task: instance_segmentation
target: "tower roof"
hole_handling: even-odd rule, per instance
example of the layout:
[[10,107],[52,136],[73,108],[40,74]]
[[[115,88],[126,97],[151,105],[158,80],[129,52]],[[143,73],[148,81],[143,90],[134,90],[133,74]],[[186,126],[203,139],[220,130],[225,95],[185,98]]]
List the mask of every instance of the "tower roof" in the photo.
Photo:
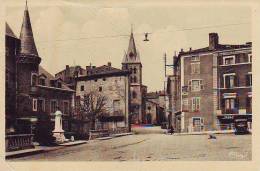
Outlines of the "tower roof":
[[32,55],[38,56],[38,54],[34,40],[32,28],[30,18],[28,9],[27,5],[27,1],[26,0],[26,5],[24,13],[23,21],[20,34],[21,46],[20,52],[21,54]]
[[6,30],[5,34],[8,36],[18,39],[16,35],[14,33],[11,28],[6,21]]
[[134,37],[133,32],[131,29],[131,33],[129,41],[128,49],[126,54],[124,55],[122,63],[140,63],[140,59],[139,54],[136,47]]

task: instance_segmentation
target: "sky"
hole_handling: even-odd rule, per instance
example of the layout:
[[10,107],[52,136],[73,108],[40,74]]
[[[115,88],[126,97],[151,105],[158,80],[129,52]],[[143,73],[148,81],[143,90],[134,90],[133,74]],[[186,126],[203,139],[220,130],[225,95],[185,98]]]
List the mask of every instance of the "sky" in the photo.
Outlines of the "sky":
[[[78,0],[28,0],[28,6],[36,45],[39,55],[42,59],[41,65],[51,73],[54,74],[64,69],[66,65],[79,65],[83,67],[90,64],[97,66],[104,65],[111,61],[113,67],[120,68],[124,53],[128,47],[130,33],[132,25],[137,48],[139,52],[143,68],[143,84],[147,86],[149,91],[163,90],[164,84],[164,65],[163,56],[166,52],[168,65],[172,62],[172,56],[182,48],[187,51],[191,46],[194,49],[208,46],[208,34],[216,31],[219,35],[219,42],[225,44],[242,44],[251,41],[251,7],[245,5],[204,3],[188,4],[179,3],[165,0],[160,2],[152,0],[140,1],[131,0],[121,1],[112,0],[102,1],[86,0],[82,1]],[[25,5],[25,1],[21,0],[10,0],[6,2],[6,21],[13,30],[15,34],[19,37]],[[147,37],[151,40],[147,42],[143,41],[145,32],[152,33]],[[167,74],[171,73],[171,69],[167,69]]]

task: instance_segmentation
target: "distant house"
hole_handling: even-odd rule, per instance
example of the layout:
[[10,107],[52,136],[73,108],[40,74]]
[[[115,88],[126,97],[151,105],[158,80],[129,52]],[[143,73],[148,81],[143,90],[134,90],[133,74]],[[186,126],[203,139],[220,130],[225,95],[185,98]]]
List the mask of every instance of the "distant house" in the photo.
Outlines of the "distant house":
[[92,66],[87,67],[87,76],[81,76],[76,78],[76,104],[80,105],[80,103],[83,104],[82,99],[84,99],[84,96],[90,93],[94,93],[102,96],[106,98],[104,109],[102,114],[97,118],[96,127],[95,129],[107,129],[111,131],[116,131],[122,129],[127,128],[129,123],[129,79],[129,71],[125,70],[122,70],[112,67],[110,62],[109,64],[98,67]]
[[174,74],[168,77],[167,90],[170,101],[172,117],[172,125],[180,132],[194,132],[221,129],[234,129],[234,120],[243,118],[243,119],[247,120],[249,128],[251,128],[252,118],[252,46],[251,42],[239,45],[220,44],[218,34],[216,33],[209,33],[209,46],[204,48],[186,51],[181,50],[175,59],[174,66]]
[[55,74],[55,78],[60,78],[65,83],[72,89],[74,90],[76,89],[75,84],[76,84],[75,79],[77,77],[84,75],[86,75],[86,70],[82,68],[79,66],[72,66],[66,65],[66,68],[63,70]]
[[165,111],[166,105],[166,99],[164,98],[168,98],[163,91],[160,91],[156,92],[148,92],[145,97],[146,106],[146,110],[145,114],[144,123],[148,124],[152,124],[159,125],[163,122],[166,121]]

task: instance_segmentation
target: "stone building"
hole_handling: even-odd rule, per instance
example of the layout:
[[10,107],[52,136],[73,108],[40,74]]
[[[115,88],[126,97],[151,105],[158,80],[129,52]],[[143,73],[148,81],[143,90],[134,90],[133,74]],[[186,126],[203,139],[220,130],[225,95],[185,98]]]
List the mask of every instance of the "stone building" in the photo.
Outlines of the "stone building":
[[145,98],[146,106],[146,110],[144,119],[144,123],[149,124],[159,125],[166,120],[165,112],[166,104],[165,93],[162,91],[150,92],[146,94]]
[[72,66],[66,65],[66,68],[63,70],[55,74],[55,78],[60,78],[65,83],[72,89],[74,90],[76,89],[75,84],[76,86],[75,78],[79,76],[85,75],[86,74],[86,70],[82,68],[79,66]]
[[111,131],[116,131],[120,130],[124,131],[128,130],[129,104],[129,70],[122,70],[112,67],[110,61],[109,64],[98,67],[92,66],[88,66],[86,71],[87,75],[76,78],[76,95],[77,103],[82,103],[83,96],[93,92],[95,96],[99,95],[105,98],[105,104],[102,108],[102,112],[96,119],[95,129],[107,129]]
[[6,22],[5,42],[5,70],[5,107],[6,127],[6,131],[7,133],[11,132],[14,127],[13,123],[14,124],[16,116],[16,65],[16,55],[19,53],[20,41],[16,36],[8,24]]
[[144,98],[147,91],[147,87],[142,84],[142,64],[140,60],[140,55],[136,47],[133,32],[131,32],[128,49],[126,54],[124,56],[122,63],[122,69],[125,70],[129,70],[131,73],[129,77],[130,83],[130,105],[131,123],[142,123],[144,122],[145,108],[145,100]]
[[[172,112],[176,112],[173,117],[175,119],[173,123],[175,129],[184,132],[202,131],[231,128],[236,117],[247,117],[249,124],[251,121],[251,86],[252,82],[251,69],[251,43],[247,43],[242,45],[233,45],[219,44],[218,33],[209,33],[209,46],[204,48],[186,51],[185,53],[182,49],[174,63],[174,74],[168,78],[168,94],[170,95]],[[179,106],[179,98],[181,102],[181,106]]]
[[[72,100],[74,91],[65,85],[60,79],[56,79],[39,65],[41,61],[34,40],[28,8],[26,3],[26,7],[24,12],[24,16],[19,39],[17,39],[17,42],[21,41],[18,47],[14,46],[10,49],[8,41],[5,47],[8,47],[7,57],[9,56],[8,53],[12,52],[12,56],[16,59],[16,63],[7,60],[5,65],[14,67],[17,72],[8,72],[11,78],[15,78],[14,81],[17,87],[14,89],[16,92],[15,96],[16,100],[12,102],[17,105],[14,109],[16,114],[15,120],[16,130],[17,132],[26,133],[30,133],[34,131],[34,126],[37,121],[37,117],[44,114],[48,115],[52,115],[56,110],[57,106],[59,106],[64,114],[64,129],[67,130],[69,129],[69,124],[68,122],[70,117]],[[10,92],[6,91],[8,97]],[[7,30],[9,29],[7,26]],[[14,51],[16,52],[14,55]],[[6,103],[7,105],[10,103]]]

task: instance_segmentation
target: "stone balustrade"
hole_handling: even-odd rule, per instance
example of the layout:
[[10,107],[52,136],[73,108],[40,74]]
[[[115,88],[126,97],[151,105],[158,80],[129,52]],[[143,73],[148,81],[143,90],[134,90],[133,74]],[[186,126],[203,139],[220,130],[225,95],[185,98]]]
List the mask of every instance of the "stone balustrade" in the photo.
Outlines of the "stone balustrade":
[[14,135],[6,135],[5,140],[6,152],[25,149],[31,148],[34,148],[33,141],[33,134],[18,134]]

